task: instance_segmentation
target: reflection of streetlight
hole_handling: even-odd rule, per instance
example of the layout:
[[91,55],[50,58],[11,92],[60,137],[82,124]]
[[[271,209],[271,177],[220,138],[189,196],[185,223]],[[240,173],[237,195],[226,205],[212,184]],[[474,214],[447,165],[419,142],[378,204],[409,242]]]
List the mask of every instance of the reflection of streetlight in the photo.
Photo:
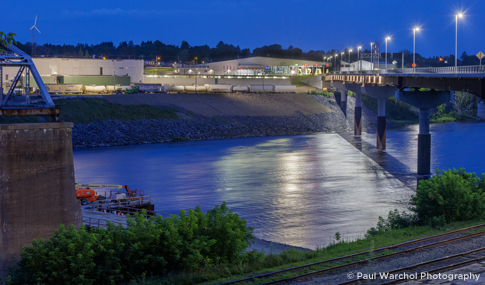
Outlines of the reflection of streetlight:
[[463,13],[460,13],[455,16],[456,21],[456,25],[455,42],[455,75],[457,72],[457,32],[458,18],[462,18],[463,17]]
[[415,27],[413,30],[413,73],[415,73],[415,66],[416,68],[415,59],[415,39],[416,31],[419,31],[420,29],[419,27]]
[[390,39],[390,37],[386,37],[385,39],[386,49],[385,64],[385,69],[387,74],[387,69],[388,71],[387,66],[387,44]]

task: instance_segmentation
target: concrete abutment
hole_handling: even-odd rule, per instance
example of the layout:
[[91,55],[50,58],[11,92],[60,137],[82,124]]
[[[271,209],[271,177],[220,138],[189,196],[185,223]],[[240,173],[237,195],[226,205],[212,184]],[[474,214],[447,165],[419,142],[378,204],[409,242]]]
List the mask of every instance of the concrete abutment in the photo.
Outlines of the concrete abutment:
[[77,228],[81,225],[82,215],[80,205],[75,196],[75,187],[72,142],[72,123],[30,123],[28,124],[0,124],[0,224],[0,276],[3,277],[8,271],[20,258],[21,249],[25,246],[31,245],[33,239],[50,238],[62,223],[66,226],[73,225]]

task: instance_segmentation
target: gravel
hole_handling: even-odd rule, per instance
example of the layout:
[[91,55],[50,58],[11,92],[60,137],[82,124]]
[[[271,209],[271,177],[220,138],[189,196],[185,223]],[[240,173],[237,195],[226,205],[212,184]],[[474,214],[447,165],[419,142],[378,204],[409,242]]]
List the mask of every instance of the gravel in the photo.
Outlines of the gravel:
[[[401,268],[428,261],[477,249],[482,248],[485,241],[485,236],[479,236],[479,237],[468,239],[465,241],[459,241],[417,251],[388,258],[383,258],[369,264],[356,266],[320,276],[314,276],[307,278],[297,280],[287,284],[335,284],[349,281],[348,273],[352,273],[355,280],[358,271],[365,274],[370,274],[382,272],[387,272]],[[460,262],[468,259],[464,257],[453,259],[413,270],[407,273],[424,272],[447,265]],[[376,284],[379,282],[370,282],[370,284]]]
[[[224,116],[206,117],[198,115],[186,116],[180,119],[159,119],[128,121],[121,121],[113,120],[74,124],[72,133],[73,147],[78,148],[116,146],[186,141],[251,137],[310,134],[321,132],[351,132],[353,127],[355,100],[352,96],[348,98],[347,116],[345,116],[333,97],[328,98],[318,95],[309,95],[319,103],[332,109],[334,112],[307,114],[297,111],[293,115],[285,116]],[[363,130],[375,129],[376,123],[376,114],[364,107],[363,112]]]

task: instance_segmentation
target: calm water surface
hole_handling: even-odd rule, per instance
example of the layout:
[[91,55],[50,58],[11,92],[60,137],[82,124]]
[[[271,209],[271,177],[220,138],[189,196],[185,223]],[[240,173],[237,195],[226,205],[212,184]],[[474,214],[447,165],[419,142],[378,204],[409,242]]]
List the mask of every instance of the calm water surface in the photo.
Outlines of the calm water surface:
[[[156,210],[175,214],[180,209],[194,208],[197,204],[207,210],[224,201],[253,227],[258,238],[309,248],[328,244],[338,230],[346,239],[362,236],[368,228],[376,225],[378,215],[387,216],[389,210],[407,208],[406,203],[414,192],[400,181],[337,134],[319,134],[302,136],[253,138],[160,144],[74,150],[76,183],[124,184],[143,190],[152,196]],[[468,171],[485,172],[485,165],[481,160],[485,155],[485,150],[480,146],[485,138],[485,124],[457,124],[433,125],[432,168],[466,167]],[[395,156],[404,167],[403,171],[416,171],[417,125],[387,132],[387,155]],[[375,134],[364,134],[362,140],[375,145]]]

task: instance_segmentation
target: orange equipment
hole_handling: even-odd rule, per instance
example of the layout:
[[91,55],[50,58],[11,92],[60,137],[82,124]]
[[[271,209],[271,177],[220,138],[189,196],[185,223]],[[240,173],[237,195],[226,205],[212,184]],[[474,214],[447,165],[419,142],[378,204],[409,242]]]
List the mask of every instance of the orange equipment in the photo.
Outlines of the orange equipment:
[[76,198],[81,201],[81,205],[85,205],[89,202],[88,201],[92,202],[96,201],[99,197],[100,196],[95,194],[97,193],[92,189],[86,188],[88,189],[76,189]]
[[[76,190],[76,195],[77,199],[81,200],[81,205],[86,205],[88,201],[92,202],[97,201],[100,196],[95,194],[97,193],[91,188],[107,188],[122,189],[124,188],[126,192],[126,196],[131,197],[139,197],[144,195],[144,191],[135,189],[130,190],[127,185],[119,185],[97,184],[75,184]],[[122,197],[120,195],[116,195],[118,199]],[[119,194],[121,193],[116,193]]]

